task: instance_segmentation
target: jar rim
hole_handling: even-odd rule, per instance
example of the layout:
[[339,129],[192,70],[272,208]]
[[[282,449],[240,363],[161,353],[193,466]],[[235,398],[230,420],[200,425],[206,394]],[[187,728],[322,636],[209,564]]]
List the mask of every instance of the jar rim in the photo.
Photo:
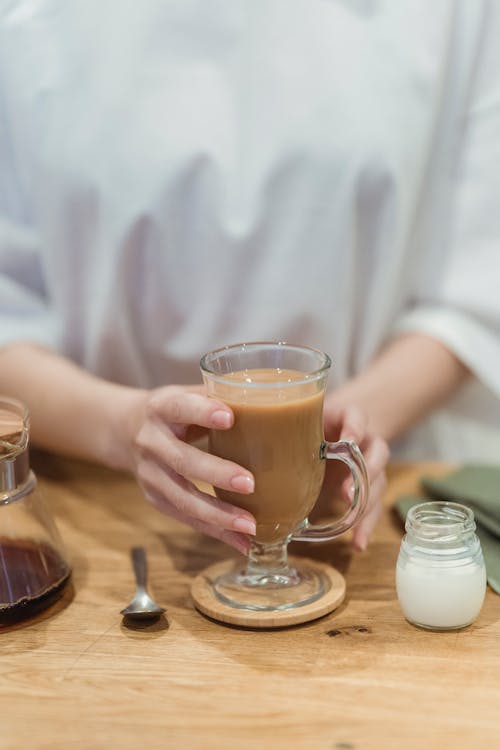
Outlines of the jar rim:
[[444,542],[450,541],[475,530],[476,526],[472,509],[460,503],[449,501],[426,501],[411,507],[407,515],[405,527],[407,532],[412,533],[421,538]]

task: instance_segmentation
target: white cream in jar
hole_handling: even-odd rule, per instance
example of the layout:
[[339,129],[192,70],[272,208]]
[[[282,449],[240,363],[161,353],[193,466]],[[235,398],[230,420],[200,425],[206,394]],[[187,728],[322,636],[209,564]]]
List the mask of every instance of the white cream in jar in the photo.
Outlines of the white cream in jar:
[[457,503],[436,501],[418,504],[409,510],[405,524],[406,534],[402,541],[396,569],[396,585],[399,602],[406,619],[417,626],[434,630],[447,630],[465,627],[475,620],[482,607],[486,586],[486,572],[479,540],[476,534],[473,512],[468,508]]

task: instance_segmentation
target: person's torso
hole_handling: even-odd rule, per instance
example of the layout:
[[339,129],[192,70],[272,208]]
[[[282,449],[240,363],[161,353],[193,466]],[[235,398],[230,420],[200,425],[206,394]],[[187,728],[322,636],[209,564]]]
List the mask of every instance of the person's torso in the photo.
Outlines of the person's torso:
[[380,344],[412,292],[411,236],[419,217],[440,109],[449,40],[452,3],[309,0],[224,1],[178,0],[147,2],[16,2],[0,21],[3,90],[19,168],[21,191],[42,242],[49,294],[64,322],[61,349],[98,373],[117,380],[147,385],[198,379],[197,360],[204,351],[230,342],[268,338],[285,339],[321,347],[333,356],[337,383],[363,366]]

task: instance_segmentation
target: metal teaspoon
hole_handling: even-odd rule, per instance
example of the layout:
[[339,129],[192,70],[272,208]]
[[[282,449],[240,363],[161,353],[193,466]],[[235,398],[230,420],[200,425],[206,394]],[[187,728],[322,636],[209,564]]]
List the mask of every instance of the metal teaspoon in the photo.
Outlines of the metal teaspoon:
[[121,610],[121,614],[127,617],[139,619],[157,617],[166,611],[165,609],[157,605],[148,594],[146,589],[147,575],[147,569],[146,554],[143,547],[134,547],[131,551],[131,555],[137,586],[134,597],[125,609]]

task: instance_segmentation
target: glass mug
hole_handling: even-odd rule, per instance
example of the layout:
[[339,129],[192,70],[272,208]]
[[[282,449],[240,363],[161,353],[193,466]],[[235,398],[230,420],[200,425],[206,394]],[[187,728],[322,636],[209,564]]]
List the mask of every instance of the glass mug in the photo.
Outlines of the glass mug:
[[20,401],[0,396],[0,626],[7,625],[33,616],[51,605],[62,596],[71,577],[71,572],[57,528],[38,488],[36,478],[29,464],[29,414],[27,409]]
[[[331,361],[327,354],[311,348],[279,342],[254,342],[225,347],[205,354],[199,363],[209,396],[225,402],[234,412],[234,424],[230,430],[210,430],[209,437],[209,453],[232,461],[251,471],[255,479],[255,490],[250,496],[215,488],[218,498],[250,511],[256,519],[257,531],[252,539],[246,567],[221,576],[214,581],[214,591],[219,600],[235,608],[270,611],[295,608],[315,601],[325,593],[328,583],[319,572],[304,565],[291,568],[287,556],[287,547],[290,540],[313,541],[332,540],[352,527],[363,514],[368,499],[369,485],[365,463],[360,448],[352,441],[325,442],[323,428],[323,401]],[[316,503],[324,480],[326,458],[344,462],[353,474],[354,492],[350,506],[342,518],[329,524],[312,525],[307,518]]]

